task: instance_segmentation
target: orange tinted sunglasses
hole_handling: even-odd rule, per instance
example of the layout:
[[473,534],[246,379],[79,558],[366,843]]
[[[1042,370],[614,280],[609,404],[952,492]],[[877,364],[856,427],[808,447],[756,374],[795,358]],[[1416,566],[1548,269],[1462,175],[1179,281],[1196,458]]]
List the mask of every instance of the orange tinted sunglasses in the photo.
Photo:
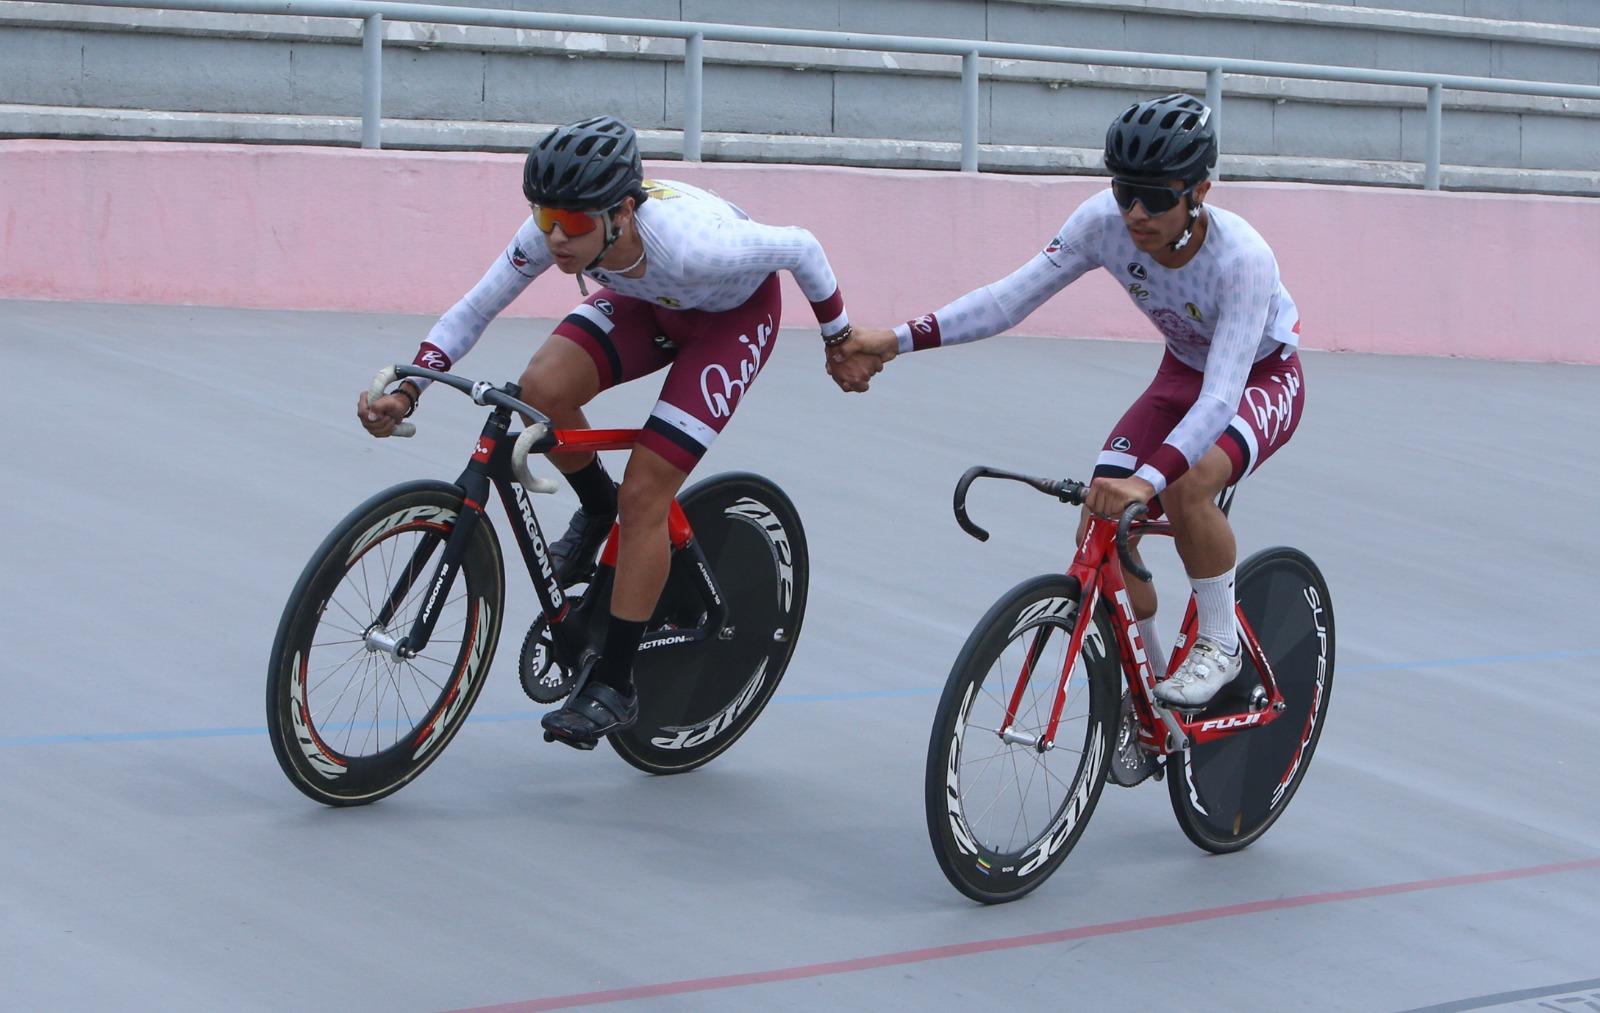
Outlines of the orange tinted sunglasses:
[[594,231],[599,225],[601,215],[587,212],[557,209],[534,205],[532,209],[536,224],[542,233],[549,235],[558,224],[568,237],[577,237]]

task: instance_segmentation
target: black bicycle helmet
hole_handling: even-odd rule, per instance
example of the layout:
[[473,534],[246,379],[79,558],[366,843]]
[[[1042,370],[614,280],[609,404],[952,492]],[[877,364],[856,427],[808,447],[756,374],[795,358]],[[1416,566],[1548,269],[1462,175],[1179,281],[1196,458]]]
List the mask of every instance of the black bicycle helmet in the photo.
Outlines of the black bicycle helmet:
[[1217,162],[1218,144],[1210,108],[1195,98],[1178,92],[1135,104],[1113,121],[1106,135],[1104,160],[1107,170],[1116,176],[1157,181],[1180,180],[1191,185],[1204,180]]
[[611,116],[601,116],[554,128],[533,145],[525,162],[523,188],[528,203],[566,210],[597,211],[609,210],[631,195],[641,202],[646,198],[641,188],[643,172],[636,134],[632,127]]

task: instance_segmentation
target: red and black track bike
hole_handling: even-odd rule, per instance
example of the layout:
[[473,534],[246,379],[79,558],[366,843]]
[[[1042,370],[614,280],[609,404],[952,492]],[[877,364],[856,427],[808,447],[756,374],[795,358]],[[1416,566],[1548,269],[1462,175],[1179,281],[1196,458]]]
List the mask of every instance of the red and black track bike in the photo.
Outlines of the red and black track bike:
[[[617,542],[614,526],[592,578],[581,592],[559,586],[528,493],[556,491],[557,485],[530,474],[527,455],[572,450],[621,450],[633,446],[638,430],[557,430],[508,383],[501,386],[403,365],[382,370],[370,390],[373,398],[402,377],[424,377],[467,394],[491,411],[465,469],[454,482],[427,480],[394,485],[358,506],[326,538],[306,566],[283,611],[269,663],[266,704],[271,741],[284,774],[306,796],[334,807],[369,803],[398,790],[422,772],[455,736],[484,686],[505,616],[502,547],[486,510],[491,487],[497,490],[541,605],[518,656],[522,687],[535,702],[556,703],[578,688],[590,670],[608,618]],[[708,477],[682,492],[670,510],[671,565],[667,582],[644,637],[634,671],[642,711],[638,724],[607,739],[625,761],[647,772],[666,774],[692,770],[723,752],[747,730],[774,693],[795,649],[807,600],[808,556],[803,528],[792,502],[775,484],[755,474],[737,473]],[[514,412],[534,420],[520,435],[509,432]],[[395,432],[410,436],[415,428],[407,422]]]
[[[1256,841],[1284,811],[1305,775],[1326,719],[1334,667],[1334,617],[1327,585],[1313,561],[1297,549],[1276,546],[1256,553],[1238,567],[1236,614],[1245,660],[1240,676],[1200,712],[1178,712],[1161,707],[1152,695],[1157,676],[1139,638],[1123,575],[1150,576],[1128,552],[1129,536],[1171,535],[1168,523],[1145,520],[1143,504],[1133,504],[1118,521],[1093,516],[1068,572],[1025,580],[996,602],[973,630],[951,670],[932,728],[925,778],[926,824],[940,867],[958,891],[987,904],[1013,900],[1036,888],[1062,863],[1085,829],[1107,779],[1130,787],[1151,776],[1165,777],[1178,824],[1195,845],[1215,853],[1237,851]],[[993,478],[1019,481],[1069,504],[1082,505],[1086,485],[977,467],[965,472],[954,493],[955,514],[963,529],[982,541],[989,535],[966,515],[966,496],[974,479]],[[1192,596],[1166,674],[1174,673],[1195,640],[1196,614]],[[1126,683],[1128,706],[1118,705]]]

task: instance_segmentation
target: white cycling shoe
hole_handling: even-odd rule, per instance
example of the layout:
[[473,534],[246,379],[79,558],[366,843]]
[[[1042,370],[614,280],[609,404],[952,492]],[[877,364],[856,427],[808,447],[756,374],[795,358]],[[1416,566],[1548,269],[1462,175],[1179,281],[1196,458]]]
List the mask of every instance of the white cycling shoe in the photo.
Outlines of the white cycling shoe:
[[1169,707],[1187,710],[1202,708],[1212,700],[1219,691],[1239,675],[1242,667],[1242,650],[1230,656],[1210,640],[1202,638],[1197,641],[1176,673],[1171,677],[1156,684],[1154,694],[1158,701]]

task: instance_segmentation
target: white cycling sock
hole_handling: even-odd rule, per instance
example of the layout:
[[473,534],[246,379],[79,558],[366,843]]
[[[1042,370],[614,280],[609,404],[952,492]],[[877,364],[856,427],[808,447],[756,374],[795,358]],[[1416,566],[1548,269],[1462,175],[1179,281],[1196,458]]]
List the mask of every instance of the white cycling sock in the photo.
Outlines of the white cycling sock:
[[1156,679],[1161,679],[1166,676],[1167,658],[1160,644],[1153,616],[1145,619],[1138,620],[1136,624],[1142,644]]
[[1239,648],[1235,611],[1234,585],[1235,581],[1235,569],[1231,568],[1224,573],[1211,578],[1191,579],[1197,603],[1198,635],[1218,645],[1228,654],[1236,654]]

